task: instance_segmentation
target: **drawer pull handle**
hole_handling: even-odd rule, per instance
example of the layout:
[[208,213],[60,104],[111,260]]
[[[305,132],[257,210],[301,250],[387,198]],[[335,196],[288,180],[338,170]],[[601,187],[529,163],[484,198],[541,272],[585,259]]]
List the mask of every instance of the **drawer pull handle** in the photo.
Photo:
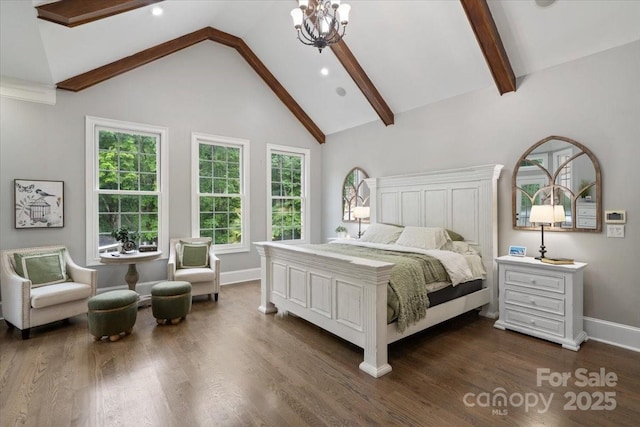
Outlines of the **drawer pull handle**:
[[535,306],[536,302],[534,298],[530,298],[530,302],[533,306],[534,304]]
[[534,279],[532,279],[530,280],[532,284],[535,284],[536,282],[536,280]]
[[533,319],[531,319],[530,322],[531,324],[535,324],[535,320]]

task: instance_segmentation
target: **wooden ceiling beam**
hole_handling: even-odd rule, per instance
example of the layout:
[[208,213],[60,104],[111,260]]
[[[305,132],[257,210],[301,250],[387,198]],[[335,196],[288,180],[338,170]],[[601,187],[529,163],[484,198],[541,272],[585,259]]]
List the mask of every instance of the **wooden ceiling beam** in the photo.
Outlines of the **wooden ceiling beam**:
[[[386,126],[394,124],[394,115],[386,102],[344,41],[342,40],[337,43],[330,45],[332,51],[347,72],[351,77],[380,118]],[[317,0],[310,0],[309,7],[317,8]]]
[[341,41],[330,46],[332,51],[356,84],[375,111],[386,126],[394,124],[394,114],[389,107],[377,89],[346,44],[342,39]]
[[210,34],[209,28],[204,28],[144,50],[111,63],[70,78],[61,82],[57,83],[57,88],[76,92],[87,88],[154,61],[183,49],[191,46],[208,39]]
[[500,36],[492,16],[486,0],[460,0],[478,42],[488,65],[496,85],[501,95],[508,92],[516,91],[516,81],[514,73]]
[[164,0],[62,0],[37,6],[38,18],[69,27],[73,27],[146,6],[163,1]]
[[57,84],[57,88],[76,92],[87,88],[151,62],[203,41],[208,40],[234,48],[247,62],[300,122],[312,135],[320,143],[324,143],[326,138],[324,134],[320,129],[266,67],[244,41],[240,38],[211,27],[206,27],[194,32],[155,46],[119,60],[68,79]]

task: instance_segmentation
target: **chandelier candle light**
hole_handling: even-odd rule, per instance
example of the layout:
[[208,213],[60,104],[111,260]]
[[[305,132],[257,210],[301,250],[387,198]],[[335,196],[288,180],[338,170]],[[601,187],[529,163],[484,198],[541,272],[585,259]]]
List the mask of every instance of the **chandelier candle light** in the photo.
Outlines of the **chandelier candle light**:
[[350,6],[347,4],[341,4],[340,0],[298,0],[299,7],[292,10],[291,14],[298,38],[304,45],[311,45],[317,48],[321,52],[327,46],[339,42],[345,34],[346,27],[349,21]]
[[531,207],[530,219],[529,217],[530,223],[540,223],[541,227],[541,237],[540,256],[535,259],[539,259],[545,258],[546,249],[544,243],[544,224],[548,224],[552,225],[555,223],[562,222],[566,219],[564,207],[561,205],[535,205]]

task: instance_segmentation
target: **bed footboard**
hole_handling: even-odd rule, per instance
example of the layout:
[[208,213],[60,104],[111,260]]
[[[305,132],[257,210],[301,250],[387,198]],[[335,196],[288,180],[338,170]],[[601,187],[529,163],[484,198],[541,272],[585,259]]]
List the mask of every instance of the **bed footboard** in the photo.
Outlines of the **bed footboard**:
[[277,311],[288,311],[364,349],[364,360],[359,367],[368,374],[377,378],[391,371],[387,356],[387,286],[393,264],[337,255],[296,246],[267,242],[254,243],[261,257],[261,298],[259,310],[265,314]]

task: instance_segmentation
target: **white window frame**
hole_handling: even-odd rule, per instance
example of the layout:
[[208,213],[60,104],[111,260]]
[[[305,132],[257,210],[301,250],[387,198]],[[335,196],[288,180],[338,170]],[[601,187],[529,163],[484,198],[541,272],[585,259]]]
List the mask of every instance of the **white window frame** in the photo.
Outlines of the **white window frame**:
[[240,173],[241,203],[241,230],[242,236],[241,243],[229,244],[215,244],[215,238],[213,244],[217,254],[248,252],[250,251],[250,213],[249,204],[250,148],[250,141],[244,139],[215,135],[210,135],[202,133],[192,132],[191,143],[191,152],[192,156],[191,165],[192,172],[191,176],[192,200],[191,213],[192,211],[191,224],[191,229],[192,237],[198,237],[200,233],[200,204],[199,199],[201,195],[199,184],[199,146],[200,142],[208,143],[212,145],[240,148],[240,165],[241,169]]
[[301,197],[303,216],[302,217],[303,224],[301,232],[302,234],[302,239],[286,240],[277,241],[279,242],[297,244],[305,244],[309,242],[310,238],[310,215],[311,209],[309,193],[310,185],[310,149],[272,144],[267,144],[266,168],[267,182],[267,240],[272,242],[272,191],[271,186],[272,182],[271,177],[271,158],[272,154],[299,155],[303,155],[303,160],[302,187],[302,197]]
[[121,121],[90,116],[86,116],[86,131],[85,136],[86,148],[85,153],[86,207],[86,265],[99,265],[98,235],[99,231],[98,218],[99,196],[98,180],[99,144],[99,131],[104,129],[128,133],[136,133],[157,135],[158,139],[158,191],[152,193],[158,195],[158,249],[163,252],[162,258],[167,258],[169,246],[169,198],[168,155],[168,128],[158,126]]

